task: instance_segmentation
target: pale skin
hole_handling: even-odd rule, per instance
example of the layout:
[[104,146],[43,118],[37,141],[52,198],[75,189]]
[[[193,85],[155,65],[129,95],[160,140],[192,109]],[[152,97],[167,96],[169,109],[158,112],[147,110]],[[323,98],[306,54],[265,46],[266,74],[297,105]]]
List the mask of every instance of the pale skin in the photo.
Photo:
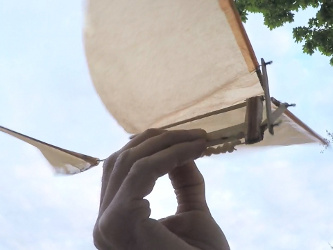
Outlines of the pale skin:
[[[167,131],[155,129],[151,129],[137,136],[121,149],[110,156],[104,163],[101,194],[100,209],[93,233],[95,246],[99,249],[124,250],[230,250],[229,245],[222,231],[211,216],[205,197],[204,179],[193,161],[201,156],[206,147],[206,132],[202,130],[174,131]],[[143,198],[151,192],[157,179],[166,174],[168,174],[173,186],[177,199],[178,206],[175,214],[159,220],[150,218],[151,212],[148,201]]]

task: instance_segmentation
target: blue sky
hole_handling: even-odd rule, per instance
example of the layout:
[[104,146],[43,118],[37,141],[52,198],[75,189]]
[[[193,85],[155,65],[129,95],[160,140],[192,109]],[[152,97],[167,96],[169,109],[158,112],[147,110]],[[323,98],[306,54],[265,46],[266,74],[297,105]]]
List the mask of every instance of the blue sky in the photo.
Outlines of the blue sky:
[[[105,158],[128,141],[128,136],[107,112],[95,91],[90,79],[83,49],[82,32],[84,4],[80,1],[0,0],[1,37],[0,42],[0,125],[65,148],[101,158]],[[200,159],[198,165],[206,180],[208,202],[214,217],[224,231],[233,250],[242,249],[255,250],[312,249],[321,250],[330,249],[328,242],[333,243],[333,202],[331,194],[333,190],[333,156],[331,148],[320,154],[323,147],[315,144],[309,145],[271,148],[260,150],[242,150],[229,154]],[[51,169],[38,150],[7,135],[0,134],[0,219],[0,249],[94,249],[92,242],[92,230],[98,209],[101,174],[101,166],[75,176],[55,176]],[[245,25],[258,59],[263,58],[274,61],[269,70],[271,94],[279,100],[298,104],[290,110],[321,135],[326,136],[326,130],[333,131],[332,105],[333,87],[332,69],[327,58],[317,54],[310,56],[302,54],[301,45],[293,42],[290,25],[271,32],[264,27],[260,16],[252,16]],[[167,216],[175,211],[175,200],[167,178],[162,178],[149,198],[152,204],[152,216],[156,218]],[[312,11],[298,13],[297,24],[303,24]]]

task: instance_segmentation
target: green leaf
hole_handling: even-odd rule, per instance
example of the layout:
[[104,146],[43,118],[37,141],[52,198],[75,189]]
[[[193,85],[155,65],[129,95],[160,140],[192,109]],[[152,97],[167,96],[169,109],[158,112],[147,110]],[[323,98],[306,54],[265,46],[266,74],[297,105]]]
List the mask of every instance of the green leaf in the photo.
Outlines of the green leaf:
[[318,8],[316,15],[308,20],[308,26],[295,27],[293,30],[293,37],[296,43],[304,42],[303,47],[303,52],[307,54],[312,55],[315,51],[319,51],[322,54],[331,57],[330,63],[333,67],[333,0],[278,0],[234,0],[243,22],[246,22],[248,13],[261,13],[264,18],[264,24],[271,30],[282,26],[286,23],[290,23],[294,22],[295,13],[303,10],[309,7]]

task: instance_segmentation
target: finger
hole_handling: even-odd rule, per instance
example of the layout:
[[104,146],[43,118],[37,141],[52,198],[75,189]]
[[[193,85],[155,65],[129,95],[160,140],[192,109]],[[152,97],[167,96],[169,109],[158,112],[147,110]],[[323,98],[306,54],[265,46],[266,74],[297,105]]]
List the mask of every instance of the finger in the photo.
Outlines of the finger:
[[[206,139],[199,139],[194,141],[178,143],[156,153],[136,161],[130,170],[115,197],[103,213],[98,223],[99,227],[103,231],[102,235],[110,235],[103,238],[105,242],[116,240],[123,242],[127,242],[126,237],[133,238],[132,232],[138,223],[149,218],[150,214],[149,202],[143,199],[152,189],[157,178],[169,172],[174,168],[181,165],[188,161],[192,161],[196,158],[201,156],[206,147]],[[105,199],[109,197],[108,192],[106,192]],[[152,250],[157,248],[148,248]],[[178,248],[182,250],[187,248]]]
[[194,141],[177,144],[156,153],[150,156],[141,159],[134,164],[117,194],[117,199],[124,199],[130,201],[142,199],[151,192],[157,179],[162,176],[171,171],[178,166],[183,166],[186,162],[191,161],[199,157],[205,148],[206,144],[206,140],[202,139],[199,139]]
[[149,129],[144,132],[138,135],[130,141],[122,148],[118,151],[110,156],[110,157],[106,159],[103,165],[103,170],[102,185],[101,192],[100,207],[104,199],[105,192],[109,183],[110,177],[118,157],[120,155],[125,151],[140,144],[147,139],[158,135],[165,132],[165,130],[159,129]]
[[103,199],[103,203],[101,206],[101,211],[104,211],[105,209],[112,200],[116,194],[131,168],[135,162],[145,157],[152,155],[157,152],[161,151],[175,144],[188,141],[192,141],[196,139],[206,137],[206,132],[202,130],[180,130],[178,131],[167,131],[162,133],[158,135],[147,139],[137,146],[124,151],[119,155],[114,165],[114,168],[108,182],[109,183],[105,192],[107,193],[107,197]]
[[187,163],[183,166],[175,168],[169,173],[169,177],[171,181],[174,188],[177,199],[178,206],[177,207],[177,214],[189,211],[197,210],[209,212],[205,197],[205,188],[204,179],[202,175],[193,161]]
[[100,232],[99,227],[99,220],[105,209],[102,204],[103,204],[106,190],[109,184],[109,180],[114,167],[114,165],[119,155],[123,152],[129,149],[138,145],[149,138],[153,137],[165,132],[165,130],[159,129],[150,129],[138,135],[130,141],[121,149],[113,154],[104,162],[103,169],[102,185],[101,192],[100,204],[99,213],[94,229],[94,242],[95,246],[99,249],[107,249],[111,247],[107,245],[105,240]]
[[129,149],[138,145],[149,138],[156,136],[164,132],[165,132],[165,130],[159,129],[149,129],[144,132],[138,135],[127,143],[125,146],[115,153],[110,156],[105,162],[103,168],[103,177],[108,180],[110,178],[108,178],[111,173],[113,169],[114,164],[118,156],[123,152]]
[[93,234],[93,238],[94,244],[97,249],[112,249],[112,246],[104,239],[103,234],[104,233],[101,233],[99,226],[99,220],[97,220],[95,225],[94,227]]

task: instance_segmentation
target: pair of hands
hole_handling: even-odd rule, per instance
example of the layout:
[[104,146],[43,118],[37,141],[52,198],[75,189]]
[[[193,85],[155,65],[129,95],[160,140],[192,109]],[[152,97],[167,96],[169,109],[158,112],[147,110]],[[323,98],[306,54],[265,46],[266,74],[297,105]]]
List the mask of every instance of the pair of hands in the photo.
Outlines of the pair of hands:
[[[192,250],[196,249],[213,250],[228,250],[229,246],[223,233],[210,214],[205,198],[204,179],[194,163],[194,159],[198,158],[206,148],[206,132],[202,130],[174,131],[169,131],[154,129],[150,129],[134,138],[120,150],[109,157],[104,164],[103,169],[102,187],[99,213],[93,233],[95,246],[99,249],[136,250]],[[176,214],[159,220],[149,218],[151,212],[148,201],[144,199],[152,190],[157,179],[165,174],[169,174],[177,199],[178,205]]]

